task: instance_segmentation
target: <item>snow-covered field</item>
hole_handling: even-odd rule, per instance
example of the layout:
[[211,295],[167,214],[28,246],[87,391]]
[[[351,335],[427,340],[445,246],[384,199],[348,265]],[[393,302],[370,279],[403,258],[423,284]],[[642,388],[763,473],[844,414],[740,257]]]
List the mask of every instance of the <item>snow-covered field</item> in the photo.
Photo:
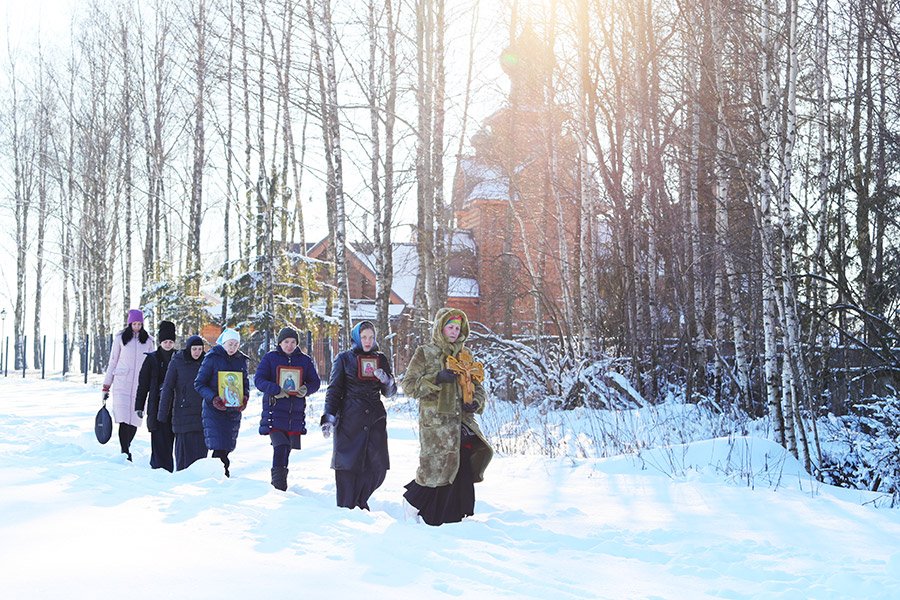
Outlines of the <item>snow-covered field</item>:
[[0,599],[18,598],[444,598],[763,599],[900,599],[900,510],[874,507],[875,495],[819,486],[774,445],[761,438],[720,439],[642,451],[640,458],[579,459],[497,455],[484,482],[476,486],[477,514],[462,523],[435,528],[403,521],[401,491],[414,474],[417,448],[415,424],[404,398],[388,409],[392,471],[372,498],[372,513],[335,508],[329,445],[316,428],[323,395],[315,396],[304,449],[292,453],[288,492],[275,491],[269,484],[271,450],[266,437],[258,436],[259,396],[254,396],[245,414],[229,480],[217,460],[207,459],[176,475],[149,468],[149,434],[142,428],[134,442],[134,464],[120,456],[116,437],[103,447],[93,437],[93,418],[100,404],[99,387],[80,383],[0,378]]

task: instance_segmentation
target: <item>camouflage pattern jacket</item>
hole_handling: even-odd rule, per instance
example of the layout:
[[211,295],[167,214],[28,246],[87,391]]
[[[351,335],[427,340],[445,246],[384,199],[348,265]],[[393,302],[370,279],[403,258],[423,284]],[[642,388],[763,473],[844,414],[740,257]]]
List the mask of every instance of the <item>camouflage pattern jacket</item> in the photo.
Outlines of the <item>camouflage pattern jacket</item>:
[[[438,372],[446,368],[446,359],[448,355],[456,356],[463,347],[469,332],[468,321],[465,313],[459,310],[443,308],[436,315],[432,333],[432,342],[418,347],[409,364],[403,379],[403,390],[409,396],[419,400],[418,420],[420,448],[416,482],[429,488],[452,484],[458,472],[463,424],[474,436],[467,436],[466,443],[472,446],[471,462],[475,482],[483,481],[485,471],[494,453],[475,419],[475,414],[464,411],[462,407],[462,391],[458,383],[436,384],[434,380]],[[442,325],[453,316],[459,316],[462,320],[460,337],[451,345],[442,334]],[[477,414],[483,413],[486,395],[482,385],[476,381],[475,399],[478,404]],[[439,411],[439,399],[442,393],[453,397],[452,408],[446,412]]]

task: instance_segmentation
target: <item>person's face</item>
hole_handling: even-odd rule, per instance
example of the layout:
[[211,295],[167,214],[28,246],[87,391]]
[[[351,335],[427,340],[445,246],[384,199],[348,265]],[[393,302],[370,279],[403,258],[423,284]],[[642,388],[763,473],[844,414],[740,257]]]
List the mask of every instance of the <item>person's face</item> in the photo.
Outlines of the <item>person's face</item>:
[[239,347],[239,341],[234,339],[230,339],[223,343],[223,346],[226,351],[228,355],[234,355],[237,351]]
[[142,322],[138,321],[134,322],[132,322],[130,326],[133,332],[134,333],[138,333],[142,328]]
[[445,337],[448,341],[452,343],[456,341],[459,336],[460,332],[460,325],[459,321],[454,320],[444,325],[442,332]]
[[290,337],[281,341],[279,345],[283,352],[288,355],[292,354],[297,347],[298,343],[296,339]]
[[203,352],[203,346],[199,345],[194,345],[190,347],[191,356],[193,360],[197,360]]
[[375,341],[375,332],[371,329],[366,328],[360,331],[360,340],[363,351],[367,352],[371,350],[374,345]]
[[173,340],[164,340],[160,342],[160,345],[164,350],[169,351],[173,349],[175,345],[175,341]]

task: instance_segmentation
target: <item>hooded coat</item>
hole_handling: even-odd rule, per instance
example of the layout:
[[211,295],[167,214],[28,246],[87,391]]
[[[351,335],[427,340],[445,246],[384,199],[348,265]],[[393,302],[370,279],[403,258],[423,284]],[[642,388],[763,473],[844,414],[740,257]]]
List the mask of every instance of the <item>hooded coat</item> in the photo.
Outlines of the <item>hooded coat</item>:
[[[297,386],[306,385],[308,397],[320,389],[320,380],[312,359],[297,348],[288,356],[279,346],[274,350],[266,353],[261,360],[255,372],[254,383],[257,389],[263,392],[262,411],[259,431],[260,435],[268,435],[273,429],[291,433],[306,434],[305,414],[306,404],[306,397],[290,395],[285,398],[273,398],[282,391],[277,381],[277,366],[295,366],[303,369],[303,382]],[[275,406],[270,406],[270,399],[275,399]]]
[[[403,379],[403,390],[409,396],[419,400],[418,417],[420,450],[416,481],[420,486],[437,487],[452,484],[459,469],[461,436],[463,423],[476,437],[472,445],[471,460],[474,483],[483,481],[485,471],[493,455],[493,451],[480,429],[474,414],[464,411],[462,407],[462,389],[457,382],[435,384],[435,378],[438,372],[447,368],[447,357],[458,355],[470,333],[468,319],[464,312],[457,309],[443,308],[436,315],[432,330],[432,341],[417,348],[408,366]],[[461,321],[459,338],[452,344],[442,334],[443,325],[452,317],[459,317]],[[483,413],[486,395],[483,386],[475,381],[475,399],[478,404],[477,414]]]
[[134,405],[135,411],[144,411],[146,406],[147,428],[152,432],[157,430],[159,426],[157,415],[159,409],[160,393],[166,374],[169,365],[173,355],[173,351],[165,351],[160,347],[155,351],[147,353],[140,370]]
[[194,343],[195,339],[200,340],[199,336],[193,336],[188,339],[186,349],[176,352],[169,365],[162,389],[157,417],[160,421],[171,420],[174,433],[180,434],[203,431],[202,416],[203,398],[195,388],[194,383],[205,356],[205,351],[196,361],[191,357],[190,348]]
[[115,335],[111,349],[108,368],[103,383],[104,387],[111,386],[113,405],[114,418],[116,422],[129,424],[136,427],[140,426],[142,420],[137,415],[134,407],[138,384],[138,377],[145,358],[145,354],[153,351],[155,347],[154,338],[148,334],[147,342],[141,343],[137,334],[125,345],[122,341],[122,331]]
[[242,372],[244,396],[249,395],[250,385],[247,368],[248,357],[238,350],[234,355],[229,355],[222,345],[218,345],[210,349],[203,360],[194,383],[194,388],[203,397],[202,412],[202,419],[205,441],[208,449],[213,450],[233,451],[236,446],[236,442],[241,423],[242,413],[239,407],[227,407],[223,412],[213,406],[212,401],[218,394],[218,374],[221,370]]
[[[336,418],[333,441],[332,469],[358,472],[385,470],[390,468],[386,425],[386,412],[380,396],[393,397],[397,390],[392,373],[390,362],[384,354],[379,351],[376,343],[369,352],[363,352],[358,325],[351,332],[352,349],[339,354],[333,363],[330,382],[326,392],[325,414]],[[359,377],[359,357],[377,357],[379,367],[391,378],[386,385],[377,380]]]

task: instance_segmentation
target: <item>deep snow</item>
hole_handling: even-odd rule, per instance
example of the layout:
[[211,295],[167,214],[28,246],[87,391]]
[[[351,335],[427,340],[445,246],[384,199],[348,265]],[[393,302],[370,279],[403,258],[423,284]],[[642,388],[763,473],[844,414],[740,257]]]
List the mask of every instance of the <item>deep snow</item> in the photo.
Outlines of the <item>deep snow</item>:
[[260,398],[255,394],[245,414],[229,480],[223,476],[220,462],[209,458],[175,475],[149,468],[149,434],[142,428],[133,444],[134,464],[119,456],[116,436],[104,447],[93,436],[93,417],[100,405],[99,387],[73,382],[0,377],[0,598],[247,598],[285,596],[300,598],[473,598],[746,599],[900,598],[900,511],[874,506],[875,495],[818,485],[775,445],[759,437],[719,439],[642,450],[639,458],[547,458],[534,455],[496,456],[483,483],[476,486],[476,515],[461,523],[434,528],[402,520],[401,493],[415,471],[417,444],[413,412],[404,397],[388,407],[392,470],[371,501],[372,513],[335,508],[329,441],[324,440],[316,426],[324,395],[313,396],[304,450],[292,452],[288,492],[275,491],[268,483],[272,447],[257,432]]

